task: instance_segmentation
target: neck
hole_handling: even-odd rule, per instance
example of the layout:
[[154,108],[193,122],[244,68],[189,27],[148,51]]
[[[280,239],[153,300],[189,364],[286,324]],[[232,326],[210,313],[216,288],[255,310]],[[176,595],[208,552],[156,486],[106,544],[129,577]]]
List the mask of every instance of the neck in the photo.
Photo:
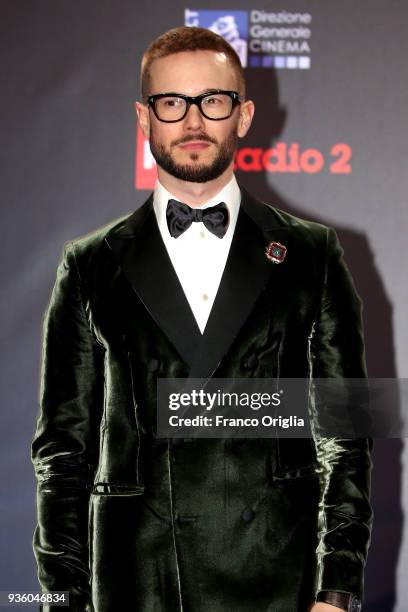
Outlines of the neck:
[[225,187],[230,181],[233,175],[233,162],[228,169],[220,176],[216,179],[203,183],[199,183],[184,181],[180,180],[169,174],[158,166],[158,177],[161,184],[177,199],[192,207],[199,206],[207,202]]

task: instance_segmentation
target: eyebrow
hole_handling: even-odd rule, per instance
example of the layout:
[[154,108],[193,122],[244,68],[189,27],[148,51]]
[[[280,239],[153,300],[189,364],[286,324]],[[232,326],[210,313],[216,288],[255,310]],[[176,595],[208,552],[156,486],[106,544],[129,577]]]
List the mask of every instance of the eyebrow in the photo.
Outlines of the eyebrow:
[[163,94],[151,94],[154,95],[165,95],[165,94],[178,95],[190,97],[197,97],[205,94],[209,94],[216,93],[220,91],[234,91],[236,90],[231,90],[219,88],[211,88],[209,89],[205,89],[200,92],[202,93],[198,93],[193,96],[188,95],[190,94],[183,93],[179,91],[169,90],[165,92],[163,92]]

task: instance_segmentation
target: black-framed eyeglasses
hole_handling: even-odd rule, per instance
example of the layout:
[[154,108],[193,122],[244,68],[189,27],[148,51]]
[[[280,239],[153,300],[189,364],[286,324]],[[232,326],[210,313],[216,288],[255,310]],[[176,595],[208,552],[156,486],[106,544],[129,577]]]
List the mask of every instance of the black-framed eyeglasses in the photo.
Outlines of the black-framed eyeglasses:
[[213,90],[194,97],[172,92],[152,95],[147,98],[147,103],[152,109],[157,119],[161,121],[170,123],[180,121],[186,116],[191,105],[193,104],[197,105],[202,115],[208,119],[217,121],[229,118],[232,114],[236,106],[242,102],[243,99],[236,91]]

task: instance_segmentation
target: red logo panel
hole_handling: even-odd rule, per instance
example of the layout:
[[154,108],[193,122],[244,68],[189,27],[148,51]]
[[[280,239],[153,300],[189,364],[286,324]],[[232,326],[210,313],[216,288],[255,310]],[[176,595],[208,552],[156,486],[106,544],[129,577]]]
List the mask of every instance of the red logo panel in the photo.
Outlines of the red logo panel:
[[136,137],[136,148],[135,171],[135,188],[139,190],[153,190],[154,188],[157,176],[156,164],[154,159],[151,154],[149,143],[148,139],[145,139],[139,126],[137,124]]

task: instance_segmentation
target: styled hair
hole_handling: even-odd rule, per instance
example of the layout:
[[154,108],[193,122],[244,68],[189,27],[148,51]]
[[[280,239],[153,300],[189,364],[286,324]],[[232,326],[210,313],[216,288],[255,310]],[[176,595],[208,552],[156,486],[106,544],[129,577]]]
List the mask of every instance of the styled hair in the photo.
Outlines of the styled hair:
[[153,62],[158,59],[163,58],[181,52],[208,50],[211,51],[224,53],[227,57],[236,75],[240,94],[245,96],[245,82],[243,69],[239,57],[233,48],[224,38],[213,32],[204,28],[183,26],[181,27],[173,28],[154,40],[147,49],[143,56],[141,64],[141,87],[142,99],[146,100],[149,94],[150,74],[150,69]]

